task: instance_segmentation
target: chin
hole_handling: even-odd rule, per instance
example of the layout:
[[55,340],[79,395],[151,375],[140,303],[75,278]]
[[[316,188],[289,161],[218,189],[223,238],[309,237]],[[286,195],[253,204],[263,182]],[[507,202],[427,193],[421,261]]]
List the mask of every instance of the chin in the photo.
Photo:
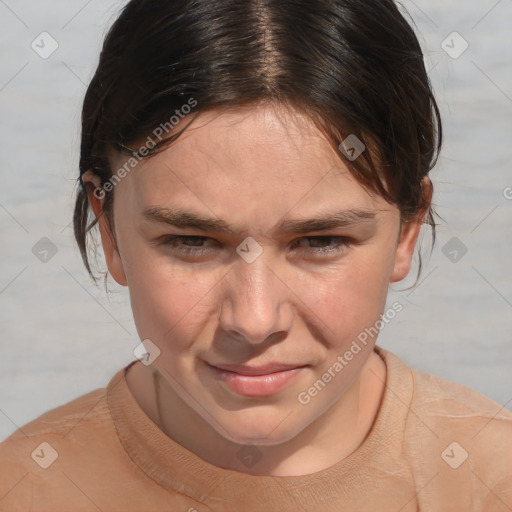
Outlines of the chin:
[[228,440],[236,444],[269,446],[282,444],[296,437],[307,425],[297,425],[297,419],[293,413],[288,412],[287,414],[279,413],[273,414],[263,409],[258,413],[247,414],[244,412],[240,412],[228,418],[219,418],[217,423],[211,425],[218,433]]

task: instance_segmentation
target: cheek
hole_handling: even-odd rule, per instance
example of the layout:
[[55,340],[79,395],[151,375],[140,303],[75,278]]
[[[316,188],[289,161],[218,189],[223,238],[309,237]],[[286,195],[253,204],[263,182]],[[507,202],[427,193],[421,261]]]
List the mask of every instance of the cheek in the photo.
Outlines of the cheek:
[[[155,342],[157,346],[162,347],[167,340],[171,339],[178,344],[182,341],[193,338],[190,333],[206,314],[205,309],[207,302],[208,293],[215,284],[215,279],[207,279],[206,274],[202,274],[186,269],[184,265],[171,264],[169,259],[156,254],[155,250],[142,249],[127,252],[128,270],[127,274],[131,305],[136,326],[141,339],[148,338]],[[185,331],[189,333],[188,337],[184,335]]]
[[325,329],[330,328],[330,338],[334,337],[333,345],[338,347],[346,345],[367,327],[374,324],[384,309],[388,291],[389,276],[390,268],[389,262],[373,262],[371,258],[366,259],[362,256],[355,262],[351,262],[346,265],[313,280],[309,289],[307,302],[315,314],[321,321]]

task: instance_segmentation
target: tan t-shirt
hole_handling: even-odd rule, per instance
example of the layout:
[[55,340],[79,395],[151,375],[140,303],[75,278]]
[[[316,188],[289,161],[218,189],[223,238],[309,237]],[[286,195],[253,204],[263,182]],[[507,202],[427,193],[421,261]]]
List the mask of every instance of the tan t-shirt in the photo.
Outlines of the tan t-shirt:
[[512,414],[497,403],[466,387],[410,368],[391,352],[376,349],[387,365],[387,383],[382,403],[372,428],[362,445],[348,457],[331,467],[309,475],[285,477],[254,476],[213,466],[183,448],[162,432],[141,409],[128,388],[124,373],[136,360],[116,373],[105,388],[96,389],[68,403],[47,412],[15,432],[0,444],[0,511],[67,512],[151,512],[162,511],[185,512],[270,512],[391,511],[396,512],[512,511]]

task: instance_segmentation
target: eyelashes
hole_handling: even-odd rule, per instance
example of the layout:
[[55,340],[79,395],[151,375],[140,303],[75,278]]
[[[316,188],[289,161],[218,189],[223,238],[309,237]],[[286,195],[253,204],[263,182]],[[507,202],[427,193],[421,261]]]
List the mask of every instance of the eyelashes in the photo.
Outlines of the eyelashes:
[[[158,244],[169,248],[170,251],[178,255],[203,256],[209,253],[213,253],[221,248],[221,244],[212,238],[202,236],[190,235],[167,235],[158,240]],[[300,245],[298,249],[294,248],[291,250],[298,250],[309,255],[320,256],[339,254],[354,242],[344,236],[312,236],[310,237],[303,237],[294,241],[292,247],[303,242],[308,242],[308,245],[304,246]],[[211,241],[213,245],[207,246],[203,244]],[[318,243],[322,247],[317,247]]]

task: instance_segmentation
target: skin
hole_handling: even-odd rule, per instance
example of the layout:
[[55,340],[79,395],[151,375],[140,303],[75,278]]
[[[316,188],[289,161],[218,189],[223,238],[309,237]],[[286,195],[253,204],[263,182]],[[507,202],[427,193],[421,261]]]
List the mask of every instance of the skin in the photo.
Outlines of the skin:
[[[91,206],[97,217],[109,272],[120,285],[128,286],[135,322],[141,340],[149,339],[162,351],[151,366],[135,363],[126,376],[129,388],[142,409],[170,437],[196,455],[217,466],[251,474],[285,476],[302,475],[320,471],[347,457],[362,444],[377,414],[385,386],[387,366],[373,350],[375,337],[305,406],[298,401],[298,395],[312,386],[362,332],[382,316],[390,283],[402,280],[408,274],[417,238],[426,211],[419,212],[417,220],[402,224],[398,208],[377,195],[370,195],[350,174],[343,161],[309,119],[280,105],[268,104],[247,109],[203,112],[166,151],[140,163],[115,187],[113,231],[102,211],[103,202],[92,194],[99,181],[90,171],[84,177]],[[238,394],[226,387],[206,363],[260,365],[270,362],[305,365],[285,388],[271,396],[251,397]],[[375,212],[375,217],[350,225],[304,233],[275,231],[282,219],[307,219],[346,209],[362,209]],[[141,213],[148,207],[180,208],[229,223],[233,232],[217,233],[146,220]],[[248,264],[235,250],[250,235],[264,251],[254,262]],[[263,458],[249,469],[236,456],[243,445],[257,445]],[[160,243],[165,235],[201,236],[207,239],[184,239],[174,246]],[[158,414],[152,372],[156,372],[160,382],[161,420]],[[111,153],[112,169],[119,169],[127,160],[126,155]],[[182,254],[178,248],[205,249],[204,254]],[[424,187],[426,200],[431,201],[431,188]]]

